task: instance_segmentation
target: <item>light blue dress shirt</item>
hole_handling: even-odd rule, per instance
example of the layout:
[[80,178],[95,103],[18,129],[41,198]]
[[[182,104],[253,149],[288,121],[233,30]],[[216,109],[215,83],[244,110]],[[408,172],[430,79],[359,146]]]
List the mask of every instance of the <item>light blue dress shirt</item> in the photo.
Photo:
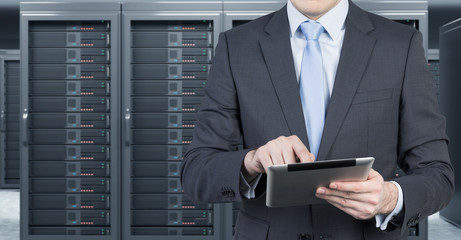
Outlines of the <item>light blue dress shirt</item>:
[[[341,0],[336,6],[317,20],[325,28],[325,32],[320,35],[319,42],[322,53],[322,57],[324,74],[324,82],[325,112],[327,112],[330,98],[332,93],[338,65],[345,34],[345,21],[348,13],[349,3],[347,0]],[[300,24],[306,21],[312,21],[305,16],[294,7],[290,0],[287,0],[287,10],[290,27],[290,38],[293,57],[297,79],[299,81],[302,60],[306,43],[306,39],[299,28]],[[375,215],[376,227],[382,230],[386,229],[389,221],[403,209],[403,191],[398,183],[391,181],[398,189],[398,201],[394,210],[388,215]],[[261,173],[250,183],[247,182],[241,173],[240,180],[240,191],[243,196],[250,199],[255,197],[255,189],[261,177]]]

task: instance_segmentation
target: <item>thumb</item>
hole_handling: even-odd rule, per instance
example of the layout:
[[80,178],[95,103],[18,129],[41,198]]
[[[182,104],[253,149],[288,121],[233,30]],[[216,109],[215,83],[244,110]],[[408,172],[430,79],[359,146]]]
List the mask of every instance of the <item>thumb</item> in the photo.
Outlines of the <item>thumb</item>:
[[381,175],[380,174],[372,168],[371,167],[368,177],[368,179],[372,179],[377,177]]

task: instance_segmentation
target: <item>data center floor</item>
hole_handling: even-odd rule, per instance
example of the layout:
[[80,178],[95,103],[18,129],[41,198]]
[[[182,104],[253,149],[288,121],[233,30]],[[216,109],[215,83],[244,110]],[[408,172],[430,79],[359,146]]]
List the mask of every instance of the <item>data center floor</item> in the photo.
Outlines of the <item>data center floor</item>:
[[[0,240],[19,240],[19,192],[16,190],[0,190]],[[461,235],[461,228],[458,228],[440,218],[438,213],[437,213],[429,217],[429,240],[451,240],[458,239]]]

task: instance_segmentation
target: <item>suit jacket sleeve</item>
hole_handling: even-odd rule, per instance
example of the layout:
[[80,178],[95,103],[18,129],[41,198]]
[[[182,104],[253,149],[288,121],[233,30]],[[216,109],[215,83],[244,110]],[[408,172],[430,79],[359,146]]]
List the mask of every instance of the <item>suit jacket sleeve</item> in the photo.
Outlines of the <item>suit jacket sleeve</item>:
[[241,168],[244,157],[249,150],[236,150],[241,142],[241,129],[239,111],[238,98],[232,75],[228,57],[228,48],[225,33],[221,33],[205,90],[205,94],[200,111],[196,114],[197,119],[192,142],[181,166],[181,180],[183,190],[190,199],[197,202],[217,202],[240,201],[241,197],[239,190],[239,180]]
[[418,221],[431,214],[438,211],[449,203],[454,189],[454,176],[447,149],[448,138],[445,131],[445,118],[439,114],[435,83],[427,67],[422,46],[422,37],[420,33],[415,31],[410,44],[406,63],[405,76],[402,87],[400,106],[399,127],[399,166],[408,174],[395,180],[402,187],[404,198],[404,212],[401,217],[403,231],[409,226],[415,225]]

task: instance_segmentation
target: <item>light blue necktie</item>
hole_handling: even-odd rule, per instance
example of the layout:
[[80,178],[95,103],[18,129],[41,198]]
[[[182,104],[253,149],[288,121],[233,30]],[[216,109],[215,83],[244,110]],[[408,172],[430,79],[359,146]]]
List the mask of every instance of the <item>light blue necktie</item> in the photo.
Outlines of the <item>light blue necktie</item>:
[[302,61],[299,85],[300,89],[300,93],[306,127],[308,135],[311,153],[318,157],[318,152],[323,132],[325,117],[324,81],[322,55],[318,39],[320,35],[324,32],[324,28],[320,23],[312,21],[305,21],[300,26],[302,31],[307,41]]

